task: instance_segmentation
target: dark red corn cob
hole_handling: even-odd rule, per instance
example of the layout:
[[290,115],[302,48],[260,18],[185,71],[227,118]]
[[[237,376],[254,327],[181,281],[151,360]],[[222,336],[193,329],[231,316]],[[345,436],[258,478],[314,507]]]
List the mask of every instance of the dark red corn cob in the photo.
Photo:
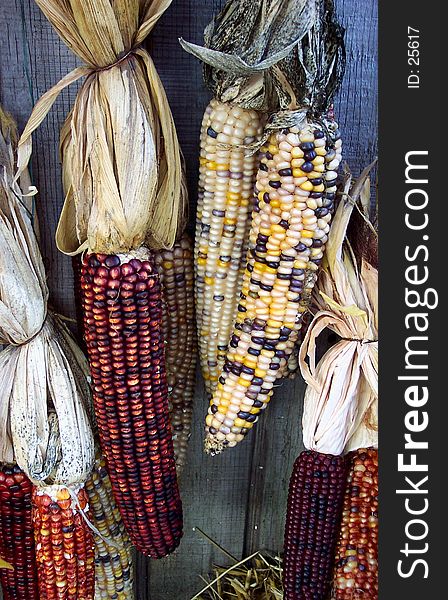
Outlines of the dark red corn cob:
[[15,570],[0,569],[0,579],[4,600],[38,600],[38,583],[33,532],[31,503],[32,485],[30,481],[18,466],[1,466],[0,471],[0,557],[11,565]]
[[350,463],[350,469],[345,492],[342,521],[336,553],[333,589],[333,599],[338,600],[377,600],[378,594],[378,451],[374,449],[361,449],[349,455]]
[[163,337],[161,333],[162,303],[160,282],[150,252],[139,249],[140,260],[132,256],[93,254],[84,256],[81,275],[81,289],[84,317],[84,332],[94,386],[94,402],[102,450],[108,464],[114,495],[126,528],[134,545],[143,553],[154,558],[160,558],[172,552],[179,544],[182,534],[182,507],[177,483],[171,426],[169,420],[168,391],[165,366]]
[[58,489],[46,488],[48,494],[34,487],[32,499],[33,505],[33,522],[39,585],[39,600],[93,600],[95,587],[94,564],[94,541],[92,533],[80,511],[84,511],[86,518],[89,518],[87,493],[81,488],[77,493],[77,502],[75,502],[67,488],[58,486]]
[[82,259],[80,255],[76,255],[72,257],[72,264],[74,279],[74,291],[76,315],[76,318],[78,330],[77,340],[80,347],[85,354],[86,352],[84,333],[84,324],[81,295],[81,279]]
[[326,600],[330,588],[335,548],[340,520],[346,480],[346,463],[344,457],[319,453],[314,451],[306,450],[300,454],[295,463],[290,481],[284,547],[284,587],[286,600]]

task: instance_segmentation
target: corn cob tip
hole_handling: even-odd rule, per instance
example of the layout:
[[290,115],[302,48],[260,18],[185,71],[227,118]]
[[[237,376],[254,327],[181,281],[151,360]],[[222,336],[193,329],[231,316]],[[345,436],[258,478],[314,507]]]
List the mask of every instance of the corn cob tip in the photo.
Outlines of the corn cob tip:
[[204,452],[212,456],[215,456],[222,453],[225,450],[226,446],[223,442],[212,437],[206,437],[204,441]]

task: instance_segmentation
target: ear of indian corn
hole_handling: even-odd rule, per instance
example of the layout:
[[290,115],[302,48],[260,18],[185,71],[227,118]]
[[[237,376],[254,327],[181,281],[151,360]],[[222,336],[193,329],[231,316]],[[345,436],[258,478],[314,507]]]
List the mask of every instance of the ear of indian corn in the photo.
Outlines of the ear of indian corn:
[[255,111],[213,99],[205,111],[201,132],[200,169],[195,241],[196,307],[200,362],[207,392],[211,394],[215,388],[223,365],[237,309],[247,249],[247,241],[252,209],[252,202],[257,160],[256,155],[247,153],[247,146],[256,140],[262,132],[260,114]]
[[301,320],[307,306],[328,236],[335,198],[337,171],[341,158],[341,141],[335,124],[331,124],[334,136],[333,142],[318,123],[308,123],[300,128],[295,126],[271,135],[268,146],[263,147],[256,184],[257,194],[250,234],[248,260],[244,275],[237,317],[223,369],[206,418],[206,449],[213,453],[235,445],[244,438],[270,400],[276,379],[283,374],[287,360],[293,350]]
[[[207,393],[213,394],[223,367],[237,311],[246,258],[253,201],[253,191],[257,166],[257,148],[268,113],[279,108],[272,78],[269,68],[286,56],[294,40],[299,40],[309,28],[314,14],[313,2],[304,2],[289,12],[289,18],[285,20],[286,2],[267,3],[262,0],[227,0],[204,32],[204,48],[181,40],[182,47],[203,62],[205,83],[214,96],[205,112],[202,123],[199,183],[195,240],[196,310],[200,363]],[[268,35],[266,30],[276,31],[275,35]]]
[[340,520],[346,479],[346,463],[344,457],[325,454],[305,449],[299,456],[295,462],[290,482],[286,521],[284,549],[284,584],[285,600],[327,600],[331,580],[335,548]]
[[165,353],[170,409],[170,417],[173,434],[173,442],[178,474],[185,464],[188,441],[190,436],[196,376],[196,362],[197,344],[194,308],[194,284],[193,247],[188,235],[184,234],[171,250],[158,251],[155,255],[156,268],[159,274],[162,288],[163,306],[162,334],[165,342]]
[[131,546],[130,540],[113,497],[111,484],[104,459],[97,453],[94,469],[85,487],[88,498],[92,523],[102,536],[94,534],[95,546],[95,600],[133,600],[133,568]]
[[372,449],[358,449],[349,455],[350,469],[346,485],[341,526],[336,552],[333,586],[333,599],[338,600],[377,600],[378,594],[378,450]]
[[[205,451],[215,454],[242,441],[270,400],[275,381],[284,375],[287,363],[296,343],[303,315],[307,308],[328,237],[335,198],[337,173],[341,158],[342,141],[330,108],[333,96],[341,80],[344,64],[343,31],[333,19],[333,0],[317,0],[310,25],[289,49],[287,56],[269,70],[277,94],[280,110],[270,116],[265,128],[256,185],[256,193],[249,238],[249,247],[236,318],[224,364],[206,418]],[[293,5],[284,5],[288,16],[296,11]]]
[[82,0],[36,0],[38,4],[61,38],[84,63],[39,100],[21,137],[17,159],[19,173],[29,160],[32,134],[45,117],[62,88],[85,76],[61,132],[62,173],[66,197],[56,233],[56,242],[60,250],[71,255],[83,253],[81,285],[85,339],[93,382],[95,408],[101,445],[108,466],[115,498],[131,540],[142,553],[158,559],[176,548],[182,535],[182,509],[176,478],[161,325],[160,283],[156,275],[150,249],[172,247],[184,225],[186,200],[181,154],[172,115],[163,86],[150,56],[142,44],[172,0],[127,0],[125,11],[122,2],[86,2]]
[[63,486],[50,486],[42,489],[34,488],[32,497],[33,507],[33,520],[39,587],[39,600],[48,600],[70,599],[77,600],[94,600],[94,544],[92,532],[81,512],[89,519],[89,509],[87,495],[83,488],[69,490]]
[[162,332],[162,301],[160,279],[156,272],[153,257],[148,251],[141,249],[129,255],[90,254],[84,256],[81,277],[81,289],[84,317],[84,332],[93,382],[95,410],[102,450],[107,462],[116,501],[126,528],[134,545],[143,553],[158,559],[174,550],[179,543],[182,533],[182,509],[177,482],[168,404],[168,393]]
[[20,468],[12,465],[1,465],[0,470],[0,557],[12,566],[13,570],[0,568],[0,581],[4,600],[38,600],[38,585],[35,550],[33,533],[31,504],[32,484]]

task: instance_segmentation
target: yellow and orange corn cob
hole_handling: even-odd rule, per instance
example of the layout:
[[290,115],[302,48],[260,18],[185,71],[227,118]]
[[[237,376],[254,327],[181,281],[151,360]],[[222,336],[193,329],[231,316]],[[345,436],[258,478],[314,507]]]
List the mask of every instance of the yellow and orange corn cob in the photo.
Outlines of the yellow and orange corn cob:
[[200,170],[195,239],[196,313],[200,362],[207,393],[212,394],[216,386],[225,358],[237,309],[246,257],[257,161],[256,156],[247,153],[247,146],[259,137],[262,131],[260,113],[214,99],[206,109],[203,119],[201,133]]
[[341,516],[347,471],[345,458],[308,450],[304,450],[295,462],[290,482],[284,544],[284,586],[285,600],[326,600],[330,587],[335,548]]
[[248,258],[242,286],[237,316],[223,368],[206,417],[206,450],[213,454],[242,441],[270,400],[276,379],[284,374],[286,364],[293,350],[317,275],[317,270],[322,259],[329,231],[335,201],[337,171],[341,158],[341,139],[334,121],[325,124],[309,122],[300,127],[294,126],[271,134],[268,145],[262,148],[256,185],[257,195],[251,224]]
[[4,600],[38,600],[38,582],[32,520],[31,498],[32,492],[32,484],[19,467],[3,465],[0,469],[0,557],[12,566],[14,570],[0,569],[0,581]]
[[88,498],[92,523],[102,536],[94,535],[95,543],[95,600],[133,600],[133,569],[131,544],[113,497],[111,484],[104,459],[97,453],[95,466],[89,479],[85,484],[85,488]]
[[106,460],[115,498],[127,531],[134,545],[143,553],[154,558],[160,558],[176,549],[182,535],[182,507],[178,488],[171,427],[169,419],[168,392],[162,331],[162,299],[160,282],[151,253],[142,248],[132,254],[120,255],[90,254],[83,257],[81,276],[81,289],[84,318],[84,332],[93,383],[94,404],[102,450]]
[[67,487],[54,486],[43,488],[34,488],[32,497],[33,509],[33,522],[39,585],[39,600],[93,600],[95,583],[94,566],[94,542],[92,533],[81,512],[85,513],[86,518],[89,518],[88,499],[84,488],[72,492],[77,499],[76,503]]
[[350,470],[345,492],[342,521],[336,553],[333,587],[333,599],[338,600],[377,600],[378,594],[378,451],[374,449],[360,449],[350,455]]
[[156,265],[161,281],[163,296],[163,317],[162,332],[165,343],[165,354],[170,406],[170,417],[173,434],[173,442],[178,474],[185,463],[188,441],[190,436],[195,386],[197,346],[194,312],[194,273],[192,244],[188,235],[184,234],[171,250],[162,250],[155,254]]

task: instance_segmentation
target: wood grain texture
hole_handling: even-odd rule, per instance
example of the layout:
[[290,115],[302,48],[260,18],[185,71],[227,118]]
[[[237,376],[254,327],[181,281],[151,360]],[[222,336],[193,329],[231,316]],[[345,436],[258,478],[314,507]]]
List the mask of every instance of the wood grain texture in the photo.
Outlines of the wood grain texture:
[[[207,403],[198,377],[193,433],[189,450],[189,463],[182,474],[181,485],[185,515],[185,537],[175,555],[161,561],[151,561],[138,556],[136,582],[137,600],[188,600],[203,586],[199,576],[209,573],[213,561],[228,565],[228,559],[193,529],[200,528],[236,558],[262,547],[276,552],[282,549],[285,506],[288,482],[293,461],[302,448],[300,425],[304,387],[301,379],[283,384],[277,389],[270,406],[247,440],[235,449],[213,458],[202,454],[202,426]],[[180,35],[191,42],[202,43],[202,31],[222,1],[175,0],[151,35],[150,48],[169,97],[187,165],[191,207],[190,224],[194,221],[200,121],[210,96],[202,81],[202,70],[197,60],[181,50],[177,40]],[[0,0],[0,101],[15,117],[23,128],[34,101],[77,64],[77,60],[59,39],[32,0]],[[340,18],[347,30],[347,73],[336,103],[336,110],[344,140],[345,158],[356,175],[377,153],[377,77],[376,73],[377,17],[377,0],[335,0]],[[46,265],[52,302],[56,309],[69,316],[74,316],[71,261],[58,252],[54,243],[54,234],[63,199],[58,151],[59,130],[77,92],[75,86],[64,91],[34,138],[33,179],[39,190],[38,210],[42,234],[42,250]]]

